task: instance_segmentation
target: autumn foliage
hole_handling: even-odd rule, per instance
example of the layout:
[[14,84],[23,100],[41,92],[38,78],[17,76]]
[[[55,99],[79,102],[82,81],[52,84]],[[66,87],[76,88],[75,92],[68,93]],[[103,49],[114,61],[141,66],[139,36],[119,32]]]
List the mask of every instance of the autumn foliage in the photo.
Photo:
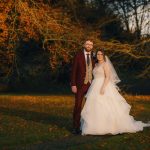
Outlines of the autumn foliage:
[[[115,58],[121,57],[126,63],[124,65],[128,64],[134,60],[139,61],[145,58],[145,64],[142,71],[138,74],[142,76],[149,76],[147,72],[147,68],[150,69],[148,64],[150,57],[145,53],[140,52],[135,49],[142,44],[123,44],[116,40],[106,41],[101,40],[101,31],[97,27],[95,28],[82,23],[76,22],[72,19],[71,15],[66,12],[63,8],[59,7],[52,7],[49,3],[45,3],[44,0],[5,0],[0,2],[0,58],[0,77],[3,79],[8,79],[14,72],[14,68],[19,77],[22,68],[18,68],[22,62],[22,59],[18,53],[23,53],[23,50],[21,48],[24,43],[27,43],[32,40],[34,41],[33,47],[38,46],[42,53],[47,55],[48,59],[49,65],[51,72],[55,71],[59,72],[59,68],[66,64],[70,64],[71,61],[76,51],[80,50],[85,39],[89,37],[93,39],[95,45],[94,50],[100,47],[105,48],[107,53]],[[34,75],[34,68],[33,70],[32,70]],[[30,50],[30,47],[27,48]]]

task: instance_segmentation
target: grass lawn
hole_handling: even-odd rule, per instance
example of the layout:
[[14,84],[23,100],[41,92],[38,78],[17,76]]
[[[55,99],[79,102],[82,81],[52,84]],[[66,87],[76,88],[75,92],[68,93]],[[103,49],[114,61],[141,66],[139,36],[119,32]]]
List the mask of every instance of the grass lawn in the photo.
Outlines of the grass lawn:
[[[150,128],[146,128],[141,132],[130,134],[124,134],[112,136],[113,135],[95,136],[82,136],[80,135],[76,136],[71,134],[72,126],[72,114],[74,99],[72,95],[58,95],[60,96],[50,95],[52,96],[44,95],[40,96],[36,95],[0,95],[0,150],[7,150],[11,149],[22,150],[70,150],[131,150],[150,150]],[[133,96],[125,95],[127,100],[132,106],[131,114],[135,117],[136,120],[141,120],[147,122],[150,118],[150,96]]]

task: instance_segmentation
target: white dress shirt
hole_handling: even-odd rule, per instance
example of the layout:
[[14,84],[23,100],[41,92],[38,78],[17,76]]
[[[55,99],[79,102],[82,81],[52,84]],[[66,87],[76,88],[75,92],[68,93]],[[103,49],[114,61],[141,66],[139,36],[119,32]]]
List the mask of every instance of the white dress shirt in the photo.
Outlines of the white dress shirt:
[[91,60],[91,52],[86,52],[85,48],[84,50],[84,54],[86,62],[87,62],[87,54],[89,54],[90,62]]

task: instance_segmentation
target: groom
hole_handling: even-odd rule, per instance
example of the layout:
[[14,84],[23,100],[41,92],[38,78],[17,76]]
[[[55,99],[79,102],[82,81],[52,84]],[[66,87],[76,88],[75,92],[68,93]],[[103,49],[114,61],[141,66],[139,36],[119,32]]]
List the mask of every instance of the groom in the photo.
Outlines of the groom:
[[84,96],[88,89],[91,83],[92,79],[92,71],[94,67],[94,61],[92,53],[93,46],[93,42],[90,40],[86,40],[83,46],[84,48],[83,50],[78,52],[74,58],[73,63],[71,75],[71,87],[72,91],[75,95],[75,104],[73,114],[73,128],[74,126],[73,134],[80,134],[80,119],[82,103]]

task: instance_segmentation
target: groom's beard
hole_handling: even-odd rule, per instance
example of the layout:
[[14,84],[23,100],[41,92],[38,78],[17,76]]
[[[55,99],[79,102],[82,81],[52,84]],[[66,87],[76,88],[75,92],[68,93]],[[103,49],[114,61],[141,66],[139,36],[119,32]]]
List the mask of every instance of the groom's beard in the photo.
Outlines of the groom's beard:
[[88,52],[92,52],[92,49],[86,49],[85,47],[85,51]]

